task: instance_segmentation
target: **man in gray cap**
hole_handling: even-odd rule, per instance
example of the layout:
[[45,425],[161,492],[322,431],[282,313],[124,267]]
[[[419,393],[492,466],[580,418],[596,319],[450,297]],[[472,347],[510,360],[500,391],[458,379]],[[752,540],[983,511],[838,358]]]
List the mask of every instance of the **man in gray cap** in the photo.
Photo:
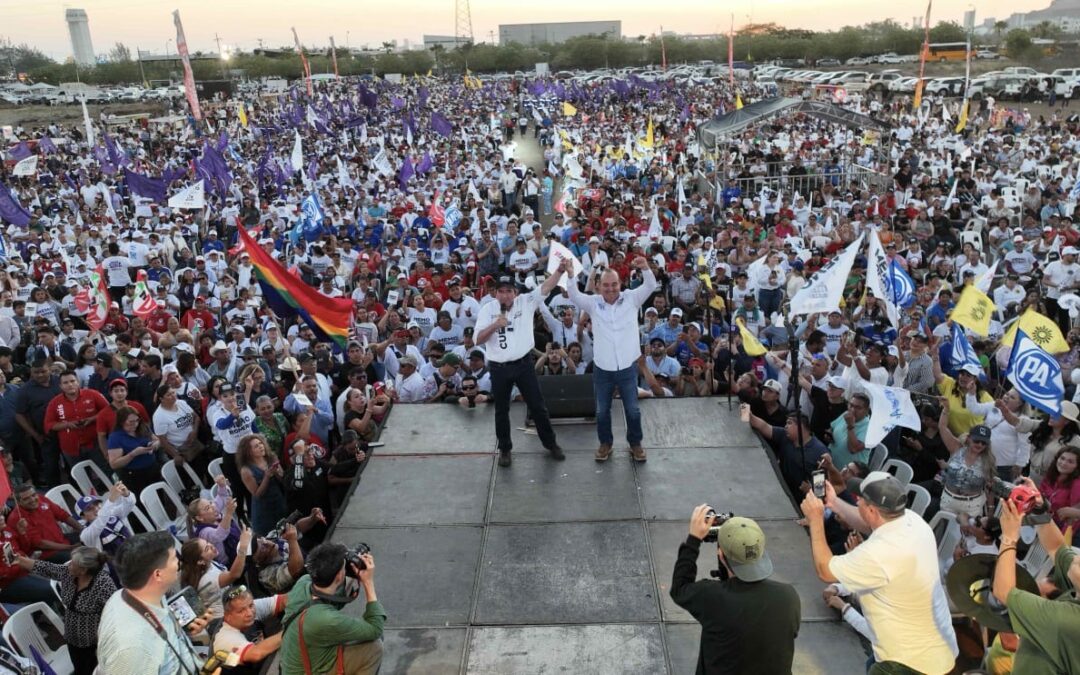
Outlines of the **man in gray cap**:
[[[849,479],[846,492],[855,497],[857,506],[838,498],[831,484],[827,482],[824,502],[809,491],[800,506],[810,528],[813,562],[819,578],[828,583],[840,582],[856,596],[876,639],[873,645],[875,663],[869,670],[870,675],[918,673],[943,674],[953,669],[958,650],[946,594],[942,586],[934,532],[919,515],[907,509],[907,489],[897,478],[884,471],[875,471],[860,479]],[[826,540],[823,510],[829,507],[841,520],[862,534],[873,532],[872,536],[844,555],[834,557]]]
[[[690,520],[689,535],[680,546],[669,593],[673,601],[692,615],[702,626],[696,673],[791,673],[795,642],[799,630],[801,611],[799,596],[792,585],[771,579],[773,564],[766,550],[765,534],[754,520],[741,517],[729,517],[722,525],[709,505],[702,504],[695,509]],[[696,564],[701,544],[712,533],[716,538],[721,581],[709,579],[697,580]]]

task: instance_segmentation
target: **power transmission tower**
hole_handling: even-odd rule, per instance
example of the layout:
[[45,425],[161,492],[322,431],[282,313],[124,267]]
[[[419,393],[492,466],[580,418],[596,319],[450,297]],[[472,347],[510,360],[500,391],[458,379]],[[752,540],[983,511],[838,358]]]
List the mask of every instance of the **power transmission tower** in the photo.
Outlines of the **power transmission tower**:
[[455,0],[455,32],[456,44],[473,43],[473,31],[472,26],[470,4],[469,0]]

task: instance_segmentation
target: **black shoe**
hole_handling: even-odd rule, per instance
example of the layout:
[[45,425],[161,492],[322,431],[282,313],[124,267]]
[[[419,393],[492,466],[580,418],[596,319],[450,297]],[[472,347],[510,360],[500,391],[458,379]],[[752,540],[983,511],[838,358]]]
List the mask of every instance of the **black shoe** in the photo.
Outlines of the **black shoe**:
[[510,451],[506,450],[499,450],[499,456],[498,463],[500,467],[506,467],[510,466],[512,462],[511,455]]
[[552,458],[559,461],[565,460],[566,457],[561,447],[557,444],[547,448]]

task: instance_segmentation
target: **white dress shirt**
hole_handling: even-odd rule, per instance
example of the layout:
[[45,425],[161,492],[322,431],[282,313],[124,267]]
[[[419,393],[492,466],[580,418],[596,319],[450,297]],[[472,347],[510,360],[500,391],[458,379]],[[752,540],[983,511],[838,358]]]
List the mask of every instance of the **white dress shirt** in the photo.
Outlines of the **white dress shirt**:
[[593,359],[595,367],[609,371],[617,371],[633,366],[641,354],[638,327],[638,312],[641,306],[657,288],[657,281],[651,270],[645,269],[644,282],[636,288],[622,291],[614,303],[609,304],[599,295],[581,293],[574,282],[567,285],[570,298],[580,309],[591,317],[594,347]]

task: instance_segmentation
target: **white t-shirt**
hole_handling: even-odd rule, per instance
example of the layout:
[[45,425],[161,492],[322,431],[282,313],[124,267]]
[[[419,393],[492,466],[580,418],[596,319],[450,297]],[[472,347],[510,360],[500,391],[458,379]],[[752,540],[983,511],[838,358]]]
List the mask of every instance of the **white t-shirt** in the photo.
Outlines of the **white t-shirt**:
[[[484,348],[489,361],[503,363],[520,359],[526,356],[534,347],[533,320],[540,298],[541,287],[537,286],[530,292],[518,295],[506,315],[509,322],[507,326],[492,333],[486,342],[478,345]],[[501,314],[500,304],[496,301],[485,304],[481,308],[476,327],[477,335],[493,323]]]
[[190,435],[195,418],[194,412],[185,401],[178,399],[176,403],[176,409],[172,411],[165,409],[162,405],[157,408],[153,416],[154,433],[167,439],[169,443],[176,447],[180,447],[185,443]]
[[131,279],[128,271],[129,265],[129,258],[121,256],[110,256],[104,260],[102,264],[106,273],[109,287],[124,287],[131,283]]
[[842,584],[858,596],[864,614],[877,638],[873,648],[877,661],[896,661],[918,671],[928,673],[948,673],[953,667],[958,651],[947,599],[941,583],[936,541],[929,525],[914,512],[907,510],[904,515],[877,528],[866,541],[845,555],[832,557],[828,569]]
[[[224,621],[215,637],[213,644],[213,651],[224,651],[228,653],[235,652],[239,654],[242,662],[244,653],[255,643],[251,641],[238,629]],[[287,595],[277,595],[265,598],[254,599],[255,619],[261,621],[283,611],[287,601]]]
[[1046,286],[1046,296],[1051,299],[1058,299],[1063,293],[1072,291],[1074,286],[1080,279],[1080,267],[1077,263],[1067,264],[1059,259],[1047,265],[1045,269],[1044,279],[1054,282],[1055,286]]
[[408,311],[408,316],[410,321],[415,321],[418,325],[422,335],[426,337],[429,336],[433,328],[436,324],[437,314],[431,307],[425,307],[424,310],[419,310],[414,307],[410,307]]

